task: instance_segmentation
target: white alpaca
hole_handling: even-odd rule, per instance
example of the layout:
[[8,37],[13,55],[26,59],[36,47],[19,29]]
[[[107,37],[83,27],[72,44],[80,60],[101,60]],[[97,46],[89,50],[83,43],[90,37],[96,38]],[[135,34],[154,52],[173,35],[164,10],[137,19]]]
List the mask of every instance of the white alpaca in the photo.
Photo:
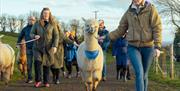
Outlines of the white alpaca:
[[[4,80],[6,85],[7,85],[9,80],[10,80],[10,78],[13,74],[14,69],[15,57],[15,53],[13,49],[8,44],[4,44],[0,41],[0,75],[2,79],[3,77],[3,81]],[[0,39],[4,36],[2,34],[0,37]]]
[[90,20],[92,19],[87,20],[83,19],[85,21],[84,38],[84,42],[81,43],[78,49],[77,54],[77,60],[79,68],[80,68],[82,80],[85,82],[86,90],[87,91],[95,91],[97,86],[100,81],[102,76],[103,62],[103,53],[102,49],[98,43],[97,37],[98,33],[98,28],[99,26],[97,21],[95,20]]

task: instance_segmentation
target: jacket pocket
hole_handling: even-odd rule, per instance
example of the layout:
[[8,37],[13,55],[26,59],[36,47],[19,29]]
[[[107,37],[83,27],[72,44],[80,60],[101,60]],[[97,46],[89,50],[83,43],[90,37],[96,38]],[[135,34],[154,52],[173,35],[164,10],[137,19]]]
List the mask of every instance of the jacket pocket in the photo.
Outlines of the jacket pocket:
[[131,28],[127,30],[128,32],[126,38],[128,40],[134,40],[134,30]]
[[141,35],[142,37],[142,41],[146,42],[151,41],[152,41],[152,30],[151,29],[147,29],[143,31]]

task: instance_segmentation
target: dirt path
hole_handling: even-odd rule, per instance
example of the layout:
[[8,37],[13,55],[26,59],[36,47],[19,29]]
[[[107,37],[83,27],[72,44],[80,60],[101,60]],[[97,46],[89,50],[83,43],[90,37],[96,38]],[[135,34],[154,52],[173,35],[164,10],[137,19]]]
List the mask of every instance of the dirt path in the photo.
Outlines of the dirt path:
[[[61,76],[61,83],[59,85],[51,84],[50,88],[40,87],[42,88],[35,88],[34,89],[33,84],[27,84],[23,82],[25,81],[18,81],[14,83],[10,83],[8,87],[2,86],[0,86],[0,91],[84,91],[84,87],[83,83],[82,83],[80,78],[74,78],[70,79],[62,78]],[[134,80],[127,81],[125,84],[123,81],[117,81],[115,78],[116,74],[115,70],[115,66],[116,65],[112,64],[110,65],[109,65],[107,69],[108,69],[108,73],[107,80],[106,82],[101,82],[98,88],[97,87],[97,91],[135,91],[134,86]],[[169,87],[169,86],[156,83],[157,82],[150,81],[149,84],[149,91],[180,91],[180,90],[174,89],[173,87]]]

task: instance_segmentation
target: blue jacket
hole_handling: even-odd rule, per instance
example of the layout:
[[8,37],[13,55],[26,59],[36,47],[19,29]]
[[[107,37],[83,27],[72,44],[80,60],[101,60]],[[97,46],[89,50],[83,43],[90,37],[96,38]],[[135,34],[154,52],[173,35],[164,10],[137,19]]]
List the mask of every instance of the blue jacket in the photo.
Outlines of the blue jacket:
[[[25,41],[31,40],[32,38],[30,36],[32,25],[26,25],[28,26],[24,27],[19,35],[17,43],[21,43],[22,39],[25,38]],[[28,49],[32,49],[33,45],[33,42],[30,42],[26,44],[26,48]]]
[[119,38],[114,42],[113,43],[112,55],[115,56],[116,56],[116,64],[119,65],[127,65],[128,61],[128,57],[127,50],[128,43],[126,39],[121,37],[122,38]]
[[105,39],[103,39],[103,42],[98,41],[100,45],[104,52],[105,51],[106,51],[110,43],[110,41],[108,37],[106,36],[110,33],[108,32],[110,31],[106,30],[105,26],[103,30],[99,30],[98,33],[99,37],[105,36]]
[[73,44],[65,44],[64,48],[65,58],[67,61],[73,61],[74,56],[76,59],[76,55],[77,47]]

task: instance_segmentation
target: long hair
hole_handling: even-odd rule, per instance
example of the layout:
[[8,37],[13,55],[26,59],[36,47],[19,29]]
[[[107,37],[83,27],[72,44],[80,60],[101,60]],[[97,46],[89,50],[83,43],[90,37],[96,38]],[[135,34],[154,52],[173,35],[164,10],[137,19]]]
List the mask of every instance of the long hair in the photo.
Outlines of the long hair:
[[[53,25],[55,24],[54,19],[49,8],[47,7],[45,8],[43,8],[42,12],[41,10],[40,21],[44,20],[43,19],[43,12],[46,10],[50,11],[49,12],[49,23]],[[44,25],[43,21],[42,24]]]

